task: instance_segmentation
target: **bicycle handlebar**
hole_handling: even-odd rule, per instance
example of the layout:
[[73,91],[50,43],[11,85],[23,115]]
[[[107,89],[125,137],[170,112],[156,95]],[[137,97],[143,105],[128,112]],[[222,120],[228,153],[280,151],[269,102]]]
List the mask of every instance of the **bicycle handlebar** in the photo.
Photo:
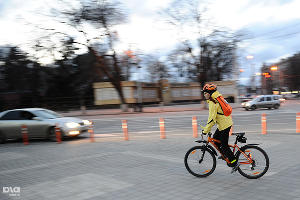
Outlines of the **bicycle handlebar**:
[[[200,124],[197,124],[202,128],[200,129],[204,130],[205,127]],[[211,137],[212,133],[211,132],[208,133],[204,135],[209,135],[207,136]],[[201,136],[203,140],[203,134],[204,136],[203,132],[201,132]]]
[[210,132],[206,134],[201,133],[201,136],[203,140],[203,136],[206,135],[209,137],[211,137],[212,133]]

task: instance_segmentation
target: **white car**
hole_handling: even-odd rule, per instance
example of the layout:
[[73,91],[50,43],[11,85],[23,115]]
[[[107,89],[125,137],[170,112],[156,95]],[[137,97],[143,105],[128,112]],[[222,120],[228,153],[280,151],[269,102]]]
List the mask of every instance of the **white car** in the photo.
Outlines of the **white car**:
[[280,100],[280,96],[278,95],[260,95],[250,101],[246,102],[245,102],[241,104],[244,109],[245,107],[245,110],[254,110],[258,108],[265,108],[272,109],[270,108],[278,109],[280,106],[281,101]]
[[29,138],[47,138],[55,140],[55,126],[58,126],[61,130],[62,137],[72,137],[77,136],[88,131],[88,129],[91,124],[91,122],[87,120],[83,120],[79,118],[71,117],[64,117],[53,111],[47,109],[37,108],[26,108],[24,109],[20,109],[8,110],[0,113],[0,143],[4,143],[8,139],[17,139],[22,138],[21,129],[22,125],[26,125],[28,130],[28,134]]

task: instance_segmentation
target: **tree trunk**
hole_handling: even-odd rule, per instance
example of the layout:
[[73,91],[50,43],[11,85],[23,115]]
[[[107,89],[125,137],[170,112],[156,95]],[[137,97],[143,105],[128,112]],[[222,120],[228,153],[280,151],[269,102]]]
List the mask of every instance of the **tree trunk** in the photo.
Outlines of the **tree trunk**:
[[[126,102],[122,88],[120,76],[120,70],[117,64],[117,62],[115,54],[113,56],[114,63],[113,63],[116,75],[112,74],[111,70],[108,68],[107,67],[104,62],[105,62],[104,58],[100,57],[102,56],[97,55],[96,51],[93,48],[89,47],[89,50],[93,53],[96,58],[97,62],[97,65],[102,72],[107,76],[109,80],[116,90],[119,96],[121,103],[121,108],[123,112],[127,112],[128,110],[128,106]],[[98,69],[99,68],[95,69],[98,70]]]
[[120,80],[119,82],[112,82],[112,83],[117,91],[121,102],[121,108],[122,112],[127,112],[128,110],[128,106],[125,99],[121,84]]

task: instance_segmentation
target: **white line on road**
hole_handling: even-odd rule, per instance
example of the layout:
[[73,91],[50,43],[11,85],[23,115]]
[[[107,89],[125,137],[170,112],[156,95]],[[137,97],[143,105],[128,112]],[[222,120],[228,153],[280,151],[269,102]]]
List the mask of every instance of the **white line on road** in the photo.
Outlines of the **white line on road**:
[[[139,134],[155,133],[159,133],[161,131],[139,131],[137,132],[130,132],[134,134],[136,133]],[[167,132],[169,131],[164,131]]]
[[[249,121],[259,120],[262,118],[259,117],[254,119],[253,118],[251,119],[239,119],[241,118],[235,119],[233,117],[233,121],[235,121],[242,122],[240,121],[244,122]],[[279,121],[277,120],[282,121],[282,118],[274,119],[267,118],[267,121]],[[284,117],[285,120],[290,119],[288,120],[292,119],[296,119],[296,117],[290,118]]]
[[119,136],[123,133],[104,133],[100,134],[94,134],[94,137],[121,137]]
[[286,131],[297,131],[294,129],[278,129],[280,130],[276,129],[270,129],[272,130],[268,129],[266,130],[269,131],[279,132]]
[[[247,124],[248,127],[250,125],[261,126],[261,123],[257,123],[255,124]],[[290,125],[290,123],[268,123],[269,125],[272,124],[276,124],[274,125],[279,124],[286,124]],[[243,125],[235,124],[234,122],[233,126],[245,126],[247,125]]]

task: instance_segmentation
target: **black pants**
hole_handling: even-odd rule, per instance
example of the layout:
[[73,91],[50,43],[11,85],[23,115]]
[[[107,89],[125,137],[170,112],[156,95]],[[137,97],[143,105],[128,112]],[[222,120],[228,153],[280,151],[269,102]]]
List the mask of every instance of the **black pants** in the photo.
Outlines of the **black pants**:
[[221,131],[219,131],[219,129],[216,130],[213,136],[213,138],[221,141],[221,143],[216,143],[216,144],[220,150],[223,155],[228,158],[230,162],[236,159],[233,153],[228,145],[229,135],[229,131],[230,133],[231,126]]

